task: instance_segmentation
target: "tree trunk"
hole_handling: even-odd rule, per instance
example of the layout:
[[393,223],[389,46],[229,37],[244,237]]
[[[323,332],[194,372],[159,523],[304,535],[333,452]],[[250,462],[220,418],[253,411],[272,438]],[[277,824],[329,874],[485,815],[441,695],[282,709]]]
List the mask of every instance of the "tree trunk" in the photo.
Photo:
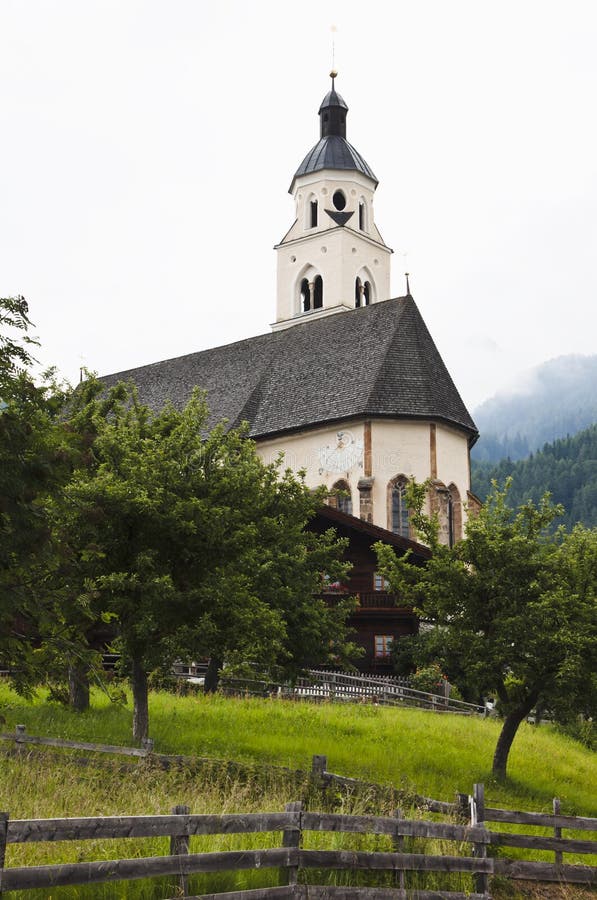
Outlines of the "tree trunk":
[[133,696],[133,739],[139,742],[148,737],[149,714],[148,711],[148,685],[147,674],[140,660],[134,659],[132,663],[132,668],[131,681]]
[[219,670],[221,669],[223,662],[221,658],[212,656],[209,661],[205,677],[204,686],[204,693],[212,693],[217,690],[219,683]]
[[537,694],[533,694],[523,703],[507,714],[500,734],[497,743],[493,760],[492,772],[495,777],[499,779],[505,779],[508,758],[511,746],[520,724],[530,712],[537,700]]
[[90,704],[90,688],[87,668],[78,661],[69,666],[68,674],[69,690],[69,702],[71,707],[77,712],[82,712],[88,709]]

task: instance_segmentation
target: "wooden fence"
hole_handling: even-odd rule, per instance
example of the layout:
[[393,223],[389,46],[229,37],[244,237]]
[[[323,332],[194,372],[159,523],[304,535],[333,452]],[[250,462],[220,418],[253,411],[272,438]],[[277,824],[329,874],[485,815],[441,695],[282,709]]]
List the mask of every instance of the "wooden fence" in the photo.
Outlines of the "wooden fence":
[[[256,868],[282,869],[285,885],[216,895],[222,899],[279,896],[300,896],[299,871],[308,869],[390,872],[396,876],[396,888],[309,886],[309,897],[405,897],[404,878],[406,872],[471,873],[476,881],[476,893],[417,889],[417,897],[488,897],[487,877],[496,874],[513,878],[597,885],[597,867],[516,860],[487,856],[487,847],[497,844],[574,853],[597,853],[597,842],[489,832],[482,823],[467,826],[390,817],[357,816],[303,811],[300,803],[289,804],[284,812],[217,815],[191,815],[187,807],[176,807],[171,816],[129,816],[74,819],[10,820],[6,814],[0,815],[0,831],[7,845],[28,842],[169,836],[171,853],[165,856],[43,866],[4,868],[0,875],[0,890],[6,892],[174,875],[187,897],[189,874],[244,870]],[[268,849],[190,853],[190,838],[195,835],[250,834],[281,831],[282,846]],[[383,835],[390,839],[394,850],[378,851],[302,849],[303,840],[307,832],[323,832]],[[400,852],[400,843],[405,837],[471,844],[471,856]],[[541,824],[558,822],[554,827],[597,830],[597,820],[560,816],[541,816]],[[499,810],[502,821],[540,815]]]
[[[179,896],[189,897],[189,876],[199,873],[228,872],[255,869],[271,869],[273,886],[258,889],[201,895],[202,900],[255,900],[278,897],[341,898],[345,900],[383,898],[472,898],[476,900],[489,897],[488,877],[496,874],[515,879],[563,882],[592,886],[597,884],[597,866],[564,864],[563,853],[597,855],[597,841],[561,837],[562,829],[597,832],[597,819],[560,815],[555,802],[553,815],[485,808],[482,785],[476,785],[470,798],[471,820],[468,825],[404,819],[398,809],[393,816],[359,816],[305,811],[300,802],[288,804],[284,812],[216,815],[192,815],[187,806],[176,806],[171,815],[149,816],[123,816],[34,820],[11,820],[7,813],[0,814],[0,894],[71,885],[93,884],[165,876],[175,879]],[[74,841],[146,837],[169,837],[169,855],[26,867],[4,867],[6,846],[31,842]],[[260,834],[274,832],[281,833],[281,847],[213,852],[191,852],[190,839],[198,835]],[[385,836],[391,849],[371,851],[350,849],[310,849],[304,846],[313,832]],[[394,884],[381,887],[346,887],[303,883],[311,870],[385,873]],[[417,888],[411,892],[406,885],[409,873],[467,873],[473,877],[474,892]],[[513,847],[554,852],[554,863],[532,861],[487,855],[490,847]],[[455,853],[448,855],[429,852],[404,852],[403,842],[406,838],[458,843]],[[488,831],[487,821],[547,827],[554,829],[553,837]],[[463,845],[469,848],[469,855],[458,855]]]
[[450,698],[448,682],[444,693],[435,694],[410,687],[407,680],[384,676],[365,676],[319,670],[309,670],[305,676],[299,677],[293,685],[270,682],[249,678],[228,678],[224,673],[219,688],[225,693],[270,696],[274,695],[286,699],[337,702],[368,702],[382,705],[415,707],[440,712],[447,712],[468,715],[486,715],[484,706]]

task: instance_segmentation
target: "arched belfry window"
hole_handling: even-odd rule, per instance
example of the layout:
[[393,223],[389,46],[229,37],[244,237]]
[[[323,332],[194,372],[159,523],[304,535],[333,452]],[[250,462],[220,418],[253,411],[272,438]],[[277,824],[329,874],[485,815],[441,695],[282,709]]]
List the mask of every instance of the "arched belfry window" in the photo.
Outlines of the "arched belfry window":
[[308,278],[303,278],[301,282],[300,289],[300,304],[302,312],[308,312],[311,308],[311,293]]
[[367,231],[367,209],[366,204],[364,200],[359,200],[359,229],[363,231]]
[[313,309],[319,309],[323,307],[323,283],[321,275],[317,275],[314,280],[313,285]]
[[406,492],[408,481],[405,476],[401,475],[390,481],[388,492],[388,514],[389,530],[403,537],[410,538],[410,516],[407,501]]
[[336,499],[336,508],[340,511],[352,516],[352,500],[350,486],[347,481],[342,479],[338,481],[333,485],[333,489]]
[[373,277],[367,268],[363,267],[358,272],[355,282],[355,307],[368,306],[375,301],[375,290]]
[[294,315],[299,315],[310,312],[322,308],[323,304],[323,283],[322,278],[316,267],[308,264],[297,274],[297,279],[294,288]]
[[361,301],[362,297],[363,287],[361,280],[358,276],[355,281],[355,307],[357,308],[361,306]]
[[317,227],[318,221],[318,204],[317,200],[310,200],[310,227],[313,228]]

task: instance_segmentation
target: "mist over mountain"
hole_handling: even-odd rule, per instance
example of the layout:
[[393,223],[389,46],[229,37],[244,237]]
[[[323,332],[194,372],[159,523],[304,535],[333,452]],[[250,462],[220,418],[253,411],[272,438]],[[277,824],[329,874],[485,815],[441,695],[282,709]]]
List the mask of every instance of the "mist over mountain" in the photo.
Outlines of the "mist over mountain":
[[481,435],[472,452],[473,459],[492,463],[507,458],[514,460],[523,459],[547,443],[572,435],[597,422],[597,356],[566,355],[550,360],[531,370],[514,392],[499,394],[483,403],[472,414]]

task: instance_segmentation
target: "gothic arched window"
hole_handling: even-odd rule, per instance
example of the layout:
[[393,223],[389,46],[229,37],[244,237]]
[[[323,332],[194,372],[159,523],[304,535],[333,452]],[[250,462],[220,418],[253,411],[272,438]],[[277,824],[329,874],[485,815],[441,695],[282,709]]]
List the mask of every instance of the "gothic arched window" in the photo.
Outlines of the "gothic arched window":
[[310,228],[314,228],[317,227],[318,221],[318,204],[317,200],[310,200]]
[[406,495],[407,479],[403,476],[399,476],[390,483],[389,500],[389,510],[390,530],[399,535],[406,538],[410,537],[410,518]]
[[363,305],[367,307],[370,303],[371,297],[371,285],[369,281],[365,281],[363,288]]
[[319,309],[323,307],[323,283],[321,275],[317,275],[314,280],[313,287],[313,309]]
[[338,510],[352,516],[352,499],[350,486],[346,480],[338,480],[333,486],[333,491],[336,492],[336,504]]
[[448,543],[451,548],[455,543],[462,539],[462,503],[458,489],[453,483],[448,486],[447,507],[448,529]]

